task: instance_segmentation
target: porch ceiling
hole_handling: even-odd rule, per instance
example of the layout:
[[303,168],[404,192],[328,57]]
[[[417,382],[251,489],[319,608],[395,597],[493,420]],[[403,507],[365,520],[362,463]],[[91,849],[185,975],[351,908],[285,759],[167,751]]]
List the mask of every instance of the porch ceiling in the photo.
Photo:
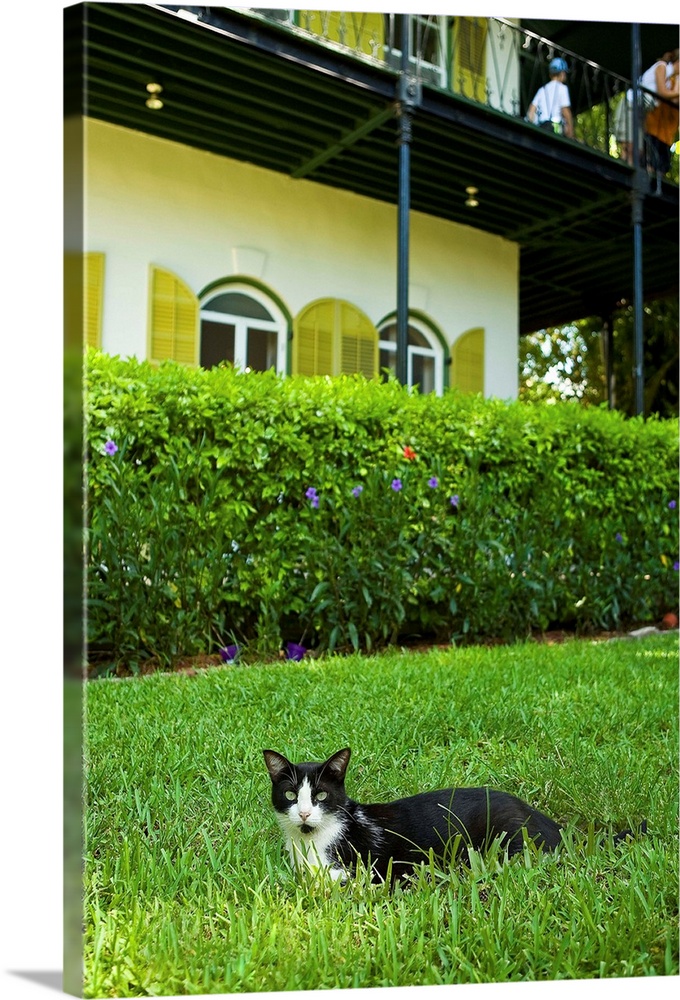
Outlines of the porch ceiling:
[[[398,187],[398,155],[393,110],[396,75],[225,8],[211,8],[212,26],[188,21],[169,9],[151,4],[87,4],[66,8],[65,79],[66,114],[79,113],[201,149],[396,204]],[[633,273],[631,218],[632,171],[624,164],[470,102],[423,87],[423,103],[415,114],[411,152],[411,209],[478,228],[520,244],[520,328],[523,333],[610,309],[618,300],[632,297]],[[645,294],[649,297],[678,290],[678,189],[666,183],[662,196],[645,198],[643,228]],[[151,111],[145,106],[149,81],[162,84],[163,110]],[[479,188],[478,208],[465,207],[467,186]]]

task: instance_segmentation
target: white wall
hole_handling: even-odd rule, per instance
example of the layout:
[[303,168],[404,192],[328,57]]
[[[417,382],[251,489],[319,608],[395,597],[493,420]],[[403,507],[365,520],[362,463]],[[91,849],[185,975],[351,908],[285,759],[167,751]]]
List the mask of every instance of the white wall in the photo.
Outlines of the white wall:
[[[93,120],[86,121],[85,249],[106,253],[103,349],[113,354],[146,356],[148,266],[152,263],[171,269],[198,293],[208,284],[224,276],[247,273],[271,286],[295,316],[302,307],[320,296],[344,298],[359,306],[376,324],[396,306],[396,207],[305,180],[294,180],[284,175]],[[518,393],[518,246],[471,228],[413,212],[411,227],[411,307],[424,310],[442,331],[449,345],[468,328],[482,326],[486,332],[485,394],[511,399]]]

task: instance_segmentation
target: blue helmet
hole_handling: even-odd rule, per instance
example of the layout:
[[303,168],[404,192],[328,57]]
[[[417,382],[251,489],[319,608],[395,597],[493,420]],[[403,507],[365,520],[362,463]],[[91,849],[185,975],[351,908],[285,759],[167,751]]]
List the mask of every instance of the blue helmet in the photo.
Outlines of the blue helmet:
[[560,57],[554,57],[549,64],[549,70],[550,74],[557,74],[563,72],[568,72],[568,66],[566,61]]

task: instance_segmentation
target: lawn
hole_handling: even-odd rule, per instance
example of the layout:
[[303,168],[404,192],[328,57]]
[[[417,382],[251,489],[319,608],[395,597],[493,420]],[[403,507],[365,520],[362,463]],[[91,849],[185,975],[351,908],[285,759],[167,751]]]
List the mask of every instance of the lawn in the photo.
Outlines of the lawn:
[[[92,682],[87,686],[86,996],[104,997],[678,974],[678,634],[640,640],[438,650],[326,659]],[[270,802],[270,783],[260,750],[273,747],[295,760],[321,759],[348,744],[353,752],[347,779],[348,793],[360,801],[379,801],[455,784],[488,784],[514,792],[560,821],[574,823],[558,857],[526,850],[509,864],[492,855],[446,871],[422,869],[416,885],[391,894],[361,878],[344,886],[323,878],[301,885],[292,876]],[[644,819],[649,822],[648,836],[619,846],[599,842],[598,832]]]

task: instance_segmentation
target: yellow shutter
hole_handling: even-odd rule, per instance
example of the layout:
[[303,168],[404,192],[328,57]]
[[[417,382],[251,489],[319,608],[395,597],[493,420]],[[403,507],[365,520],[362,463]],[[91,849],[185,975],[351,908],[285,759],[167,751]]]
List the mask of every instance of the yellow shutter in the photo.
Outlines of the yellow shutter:
[[199,302],[189,286],[170,271],[152,266],[150,278],[149,335],[149,360],[156,362],[172,359],[186,366],[197,366],[199,362]]
[[470,393],[484,393],[484,331],[481,327],[469,331],[458,338],[454,344],[452,356],[453,367],[451,384],[462,391]]
[[340,336],[340,360],[339,373],[346,374],[360,373],[369,378],[375,377],[378,370],[378,335],[372,323],[362,312],[347,302],[337,302]]
[[80,346],[101,348],[104,280],[104,254],[97,252],[80,253],[66,252],[64,260],[64,294],[65,342],[70,347]]
[[83,287],[84,301],[84,337],[86,346],[100,348],[101,344],[104,278],[104,254],[97,252],[89,252],[84,255],[84,283]]
[[453,23],[452,32],[453,36],[451,76],[451,88],[453,92],[482,103],[486,103],[486,43],[488,26],[486,18],[466,17],[455,17]]
[[295,322],[294,327],[293,360],[293,373],[303,375],[333,374],[333,355],[335,312],[333,300],[325,300],[306,307]]
[[357,51],[382,59],[384,54],[384,27],[385,19],[383,13],[332,11],[320,11],[300,10],[298,14],[298,22],[301,27],[331,41],[337,42]]
[[305,375],[332,375],[361,373],[370,378],[378,373],[378,333],[368,317],[356,307],[345,301],[333,299],[314,301],[300,313],[294,324],[293,357],[293,373]]

